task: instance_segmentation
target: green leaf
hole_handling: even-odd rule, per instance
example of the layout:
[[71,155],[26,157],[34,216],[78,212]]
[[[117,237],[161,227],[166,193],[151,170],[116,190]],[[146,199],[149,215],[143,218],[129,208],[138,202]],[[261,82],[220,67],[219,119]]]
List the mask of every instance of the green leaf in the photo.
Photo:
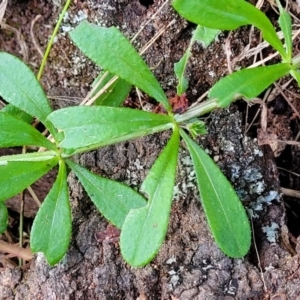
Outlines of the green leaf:
[[91,199],[97,208],[107,220],[120,229],[121,229],[125,219],[130,210],[134,208],[139,208],[146,205],[146,199],[132,189],[118,182],[104,178],[92,173],[85,168],[67,159],[67,163],[72,170],[76,175]]
[[178,62],[174,64],[174,71],[176,76],[178,80],[177,91],[177,95],[182,95],[187,90],[188,86],[188,79],[184,76],[185,72],[188,62],[189,59],[192,54],[191,51],[193,43],[196,41],[202,44],[203,48],[209,46],[219,32],[219,30],[212,29],[208,28],[198,25],[194,31],[193,30],[193,35],[190,42],[188,47],[185,53],[182,57]]
[[59,173],[54,184],[39,210],[35,218],[32,228],[30,242],[31,248],[33,252],[43,252],[49,264],[52,265],[58,263],[67,251],[69,245],[71,234],[72,223],[69,197],[68,192],[65,162],[60,161]]
[[37,180],[51,169],[56,165],[58,161],[58,157],[56,156],[49,159],[42,161],[5,161],[1,161],[0,166],[0,189],[1,193],[0,196],[0,201],[5,200],[17,194],[26,188]]
[[193,120],[193,119],[188,123],[186,125],[186,129],[189,131],[193,138],[196,138],[197,136],[206,134],[207,132],[205,124],[206,123],[202,121],[197,119]]
[[8,213],[6,205],[5,206],[4,202],[0,202],[0,234],[1,234],[7,229],[8,219]]
[[205,48],[206,48],[214,41],[216,37],[220,32],[220,30],[216,29],[209,28],[202,26],[198,25],[194,33],[193,39],[199,43]]
[[292,57],[292,24],[291,17],[283,8],[279,0],[276,0],[276,2],[279,8],[280,12],[279,21],[278,19],[279,24],[284,36],[286,52],[287,54],[287,60],[289,63]]
[[[120,106],[126,99],[131,89],[131,84],[120,78],[118,78],[108,89],[108,90],[98,97],[94,104],[95,105],[109,106],[116,107]],[[91,98],[95,96],[114,76],[113,74],[109,73],[108,74],[99,85],[95,91],[96,92],[92,93]],[[101,72],[94,81],[92,85],[92,86],[96,86],[102,77],[104,73],[105,72]]]
[[38,146],[48,148],[54,150],[56,149],[55,145],[48,140],[38,131],[32,126],[28,124],[20,119],[13,116],[7,113],[0,111],[0,122],[1,126],[0,137],[0,147],[26,146]]
[[8,102],[32,116],[36,117],[49,129],[52,134],[54,134],[55,130],[50,122],[45,120],[52,111],[45,94],[40,84],[35,77],[32,71],[21,61],[16,57],[8,53],[0,52],[0,95]]
[[81,106],[77,107],[71,107],[55,111],[49,116],[49,120],[60,130],[63,131],[64,139],[60,142],[59,146],[64,149],[65,154],[69,155],[85,151],[107,145],[127,140],[148,134],[168,129],[172,127],[173,118],[170,116],[158,114],[126,108],[120,108],[96,106],[88,107]]
[[184,75],[185,71],[190,55],[191,57],[191,52],[188,48],[187,50],[180,60],[176,63],[174,65],[174,71],[176,76],[178,80],[177,91],[177,95],[181,95],[187,90],[188,86],[188,80]]
[[299,87],[300,87],[300,71],[298,70],[291,70],[290,73],[297,82]]
[[286,63],[280,63],[280,64],[269,66],[264,66],[253,68],[247,69],[243,69],[227,76],[218,81],[210,90],[208,95],[210,99],[216,99],[216,101],[220,107],[224,108],[230,105],[234,101],[243,97],[250,99],[256,97],[275,81],[284,76],[291,70],[291,66]]
[[32,116],[31,116],[22,110],[11,104],[9,104],[5,106],[1,111],[2,112],[8,113],[13,116],[18,118],[29,124],[31,123],[33,119]]
[[249,222],[245,210],[233,188],[229,182],[211,158],[181,129],[180,133],[186,144],[191,155],[196,174],[199,191],[203,208],[207,217],[209,226],[216,241],[221,250],[228,256],[236,258],[245,256],[249,250],[251,242],[251,232]]
[[147,206],[137,209],[132,209],[126,218],[122,228],[120,240],[121,250],[123,256],[126,261],[133,266],[143,266],[150,262],[156,255],[164,240],[167,230],[173,193],[175,179],[179,142],[179,136],[178,129],[176,128],[169,142],[152,167],[141,187],[141,192],[145,193],[148,197],[148,201]]
[[190,1],[182,0],[173,0],[172,5],[178,13],[189,21],[210,28],[224,30],[233,30],[245,25],[253,25],[262,31],[263,38],[271,45],[284,57],[287,57],[284,48],[273,27],[270,21],[258,8],[243,0],[188,0]]
[[128,40],[122,35],[118,29],[114,27],[106,28],[91,24],[86,21],[82,21],[76,28],[76,29],[70,32],[71,40],[77,45],[81,51],[93,61],[109,72],[116,75],[142,90],[153,98],[162,103],[169,112],[171,111],[171,107],[161,87],[151,71]]

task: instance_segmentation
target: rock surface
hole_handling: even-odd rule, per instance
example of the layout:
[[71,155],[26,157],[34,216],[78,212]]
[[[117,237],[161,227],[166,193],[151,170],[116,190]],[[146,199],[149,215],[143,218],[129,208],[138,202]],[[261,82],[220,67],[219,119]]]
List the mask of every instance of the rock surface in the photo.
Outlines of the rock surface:
[[[293,256],[289,252],[289,242],[285,225],[285,212],[280,195],[277,170],[270,149],[258,146],[256,141],[243,134],[242,115],[235,106],[230,109],[212,113],[208,120],[208,135],[198,141],[210,153],[232,183],[253,217],[253,236],[255,241],[248,256],[243,259],[229,259],[217,248],[210,233],[199,199],[190,160],[183,143],[178,168],[176,195],[172,207],[170,223],[166,240],[157,257],[148,266],[139,269],[130,267],[121,258],[118,242],[107,240],[98,243],[94,234],[106,232],[108,224],[96,210],[73,174],[69,174],[69,180],[73,218],[73,234],[70,248],[64,259],[56,267],[49,267],[40,254],[31,263],[29,270],[5,269],[0,274],[0,299],[140,299],[194,299],[298,299],[300,293],[299,270],[299,243]],[[105,26],[117,25],[129,38],[162,6],[162,1],[156,1],[147,8],[138,1],[118,0],[76,1],[65,18],[63,30],[59,34],[50,56],[43,83],[50,96],[68,96],[68,102],[53,100],[53,106],[61,107],[79,102],[74,97],[84,97],[98,69],[73,46],[64,30],[75,27],[80,20],[87,17],[90,21]],[[81,164],[98,174],[138,187],[169,137],[167,132],[108,147],[77,157]],[[175,93],[176,83],[173,71],[173,64],[180,59],[188,44],[193,26],[180,19],[170,7],[166,6],[146,28],[134,44],[140,49],[161,27],[165,26],[174,19],[174,23],[148,51],[144,57],[167,93]],[[193,58],[187,72],[190,82],[189,100],[194,101],[216,81],[227,73],[226,58],[223,48],[226,34],[222,34],[207,50],[198,45],[193,48]],[[20,15],[27,20],[20,27],[28,38],[28,21],[42,9],[42,2],[30,1],[26,4],[13,3],[9,8],[7,22]],[[39,26],[44,35],[36,31],[43,46],[49,34],[47,25],[53,25],[61,7],[61,2],[52,1],[53,7],[47,3],[49,19],[45,18]],[[244,31],[238,31],[234,36],[235,52],[241,51],[244,44]],[[34,47],[30,47],[29,64],[35,68],[39,63]],[[3,41],[9,38],[2,32]],[[1,49],[6,50],[1,42]],[[134,91],[130,96],[135,97]]]

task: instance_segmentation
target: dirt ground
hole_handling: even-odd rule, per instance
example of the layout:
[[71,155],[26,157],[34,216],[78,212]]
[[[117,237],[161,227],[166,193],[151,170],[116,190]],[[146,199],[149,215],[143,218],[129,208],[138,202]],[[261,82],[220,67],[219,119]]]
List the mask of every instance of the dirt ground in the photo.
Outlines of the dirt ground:
[[[272,89],[274,97],[269,97],[264,110],[267,115],[267,127],[261,124],[261,117],[254,119],[260,105],[248,106],[242,101],[228,109],[214,112],[207,116],[208,134],[198,139],[199,143],[210,153],[232,183],[243,202],[253,217],[253,242],[250,253],[243,259],[229,259],[218,249],[212,238],[200,203],[190,160],[183,144],[177,174],[177,192],[172,207],[170,223],[166,240],[156,258],[145,268],[132,268],[121,259],[118,242],[113,241],[97,242],[94,234],[105,233],[108,225],[92,204],[73,174],[69,175],[70,194],[73,218],[73,232],[70,248],[64,259],[56,267],[49,267],[40,253],[23,268],[14,267],[13,261],[4,255],[0,256],[0,299],[140,299],[169,299],[174,300],[205,299],[300,299],[300,252],[299,199],[282,193],[282,187],[291,190],[300,190],[300,170],[298,145],[282,141],[297,141],[299,128],[299,88],[290,83],[284,91]],[[76,0],[68,11],[51,52],[42,82],[54,108],[78,104],[85,96],[99,69],[85,57],[71,43],[67,32],[84,19],[103,26],[118,26],[127,37],[132,37],[139,29],[162,5],[163,1],[111,0]],[[20,57],[37,73],[41,60],[37,48],[44,50],[62,7],[61,1],[10,1],[5,17],[5,27],[0,30],[0,50],[12,53]],[[259,35],[248,26],[232,33],[221,33],[217,40],[205,50],[197,43],[193,48],[193,55],[186,74],[191,84],[186,96],[192,104],[219,79],[233,69],[251,64],[254,57],[238,60],[251,40],[251,48],[259,42]],[[139,186],[167,140],[169,131],[101,149],[75,158],[80,163],[96,173],[125,183],[133,187]],[[181,57],[189,42],[194,25],[182,20],[168,4],[144,29],[134,44],[138,50],[162,27],[174,22],[143,56],[166,92],[170,96],[176,92],[176,81],[172,67]],[[25,219],[28,228],[37,209],[29,195],[26,199]],[[138,108],[142,105],[151,105],[154,109],[156,104],[146,96],[139,103],[136,91],[131,90],[129,102]],[[10,204],[11,220],[10,235],[17,241],[15,230],[17,219],[16,197]],[[43,179],[34,187],[41,197],[53,180],[55,173]],[[276,15],[267,1],[262,9],[275,21]],[[300,14],[292,1],[290,7],[293,14]],[[226,48],[231,50],[229,66]],[[268,134],[268,140],[262,138],[261,131]],[[295,52],[299,48],[295,39]],[[261,55],[269,55],[266,49]]]

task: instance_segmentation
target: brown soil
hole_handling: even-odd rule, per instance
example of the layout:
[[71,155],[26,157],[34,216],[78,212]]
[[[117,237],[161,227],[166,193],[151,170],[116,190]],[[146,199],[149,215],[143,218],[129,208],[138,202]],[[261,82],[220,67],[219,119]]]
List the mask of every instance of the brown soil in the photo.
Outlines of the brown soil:
[[[221,299],[300,299],[299,264],[299,242],[289,234],[290,230],[297,238],[300,226],[294,226],[298,220],[294,197],[288,200],[288,213],[294,216],[286,219],[285,199],[281,195],[280,186],[300,190],[299,177],[286,171],[278,173],[273,152],[277,157],[277,163],[287,169],[295,172],[299,171],[299,155],[295,146],[291,146],[271,149],[269,145],[259,145],[255,135],[259,124],[252,126],[249,134],[245,135],[245,125],[249,124],[255,113],[254,108],[250,109],[249,118],[246,118],[244,102],[227,110],[216,111],[207,118],[209,134],[199,140],[219,165],[253,215],[253,246],[245,259],[229,259],[217,248],[210,234],[199,199],[187,152],[183,146],[181,151],[177,178],[178,192],[173,203],[169,228],[166,240],[156,258],[148,266],[138,269],[130,267],[121,259],[118,242],[104,240],[98,243],[95,236],[106,234],[108,224],[96,210],[73,174],[69,174],[69,180],[73,219],[73,234],[69,251],[61,263],[49,268],[42,255],[37,255],[26,269],[11,268],[3,256],[1,262],[3,267],[0,277],[0,299]],[[98,69],[71,44],[67,33],[61,30],[52,49],[42,82],[55,108],[77,104],[86,94],[97,73]],[[168,132],[100,149],[76,158],[82,164],[94,172],[138,187],[169,137]],[[61,1],[43,2],[31,0],[10,3],[5,15],[6,23],[20,32],[25,43],[21,48],[21,38],[7,29],[0,31],[0,49],[21,57],[36,73],[41,60],[30,34],[30,22],[39,14],[43,15],[35,24],[33,33],[43,51],[61,8]],[[139,49],[160,29],[175,18],[175,22],[147,52],[144,57],[167,93],[174,94],[177,88],[172,65],[179,60],[187,46],[194,26],[181,19],[170,7],[166,7],[145,29],[134,44]],[[88,0],[84,2],[75,1],[64,20],[63,29],[74,28],[81,18],[86,15],[89,21],[105,26],[118,25],[127,37],[132,37],[144,22],[150,18],[161,5],[162,1]],[[246,27],[231,34],[222,33],[214,43],[205,50],[199,45],[193,46],[193,56],[187,72],[191,84],[186,97],[193,102],[206,91],[220,78],[229,73],[224,48],[226,38],[230,39],[233,58],[241,54],[248,41],[250,27]],[[268,103],[268,128],[278,139],[293,140],[298,132],[298,116],[293,115],[291,108],[281,96],[276,96],[273,102]],[[270,242],[264,230],[271,225],[278,227],[274,241]],[[48,180],[43,180],[37,190],[47,189]],[[235,63],[232,68],[247,65],[251,60]],[[299,107],[296,96],[289,96],[294,106]],[[135,91],[131,91],[131,101],[138,103]],[[266,5],[265,10],[272,16],[272,9]],[[298,88],[287,86],[290,91],[298,92]],[[27,204],[29,211],[32,207],[28,195]],[[144,97],[143,105],[152,100]]]

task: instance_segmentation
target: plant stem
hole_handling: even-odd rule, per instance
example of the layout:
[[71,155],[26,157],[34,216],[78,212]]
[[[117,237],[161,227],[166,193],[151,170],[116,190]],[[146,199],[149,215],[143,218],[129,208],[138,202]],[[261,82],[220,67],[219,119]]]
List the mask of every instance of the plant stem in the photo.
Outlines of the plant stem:
[[192,108],[191,108],[184,113],[183,114],[175,115],[174,117],[177,123],[181,123],[189,120],[193,118],[198,117],[205,114],[210,112],[215,109],[219,107],[217,101],[216,103],[215,99],[210,99]]
[[295,56],[292,60],[292,64],[294,68],[295,69],[299,69],[300,67],[300,56],[299,54]]
[[[19,247],[22,248],[23,248],[23,235],[24,217],[24,206],[25,194],[23,190],[20,195],[21,200],[20,207],[20,216],[19,233]],[[19,266],[22,266],[23,264],[23,260],[21,256],[19,259]]]
[[52,46],[54,39],[57,34],[59,28],[62,22],[64,15],[68,8],[72,0],[67,0],[61,13],[54,29],[52,33],[51,37],[49,41],[44,55],[42,61],[37,77],[38,80],[40,80],[43,71]]

